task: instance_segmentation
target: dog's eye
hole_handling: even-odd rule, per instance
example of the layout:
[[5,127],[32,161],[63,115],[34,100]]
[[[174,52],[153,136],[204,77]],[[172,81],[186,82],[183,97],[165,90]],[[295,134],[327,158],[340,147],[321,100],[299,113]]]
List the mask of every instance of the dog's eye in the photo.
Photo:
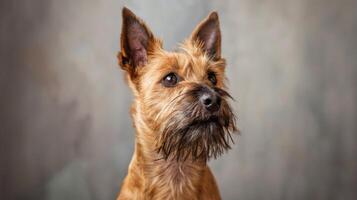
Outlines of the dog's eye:
[[208,78],[210,82],[214,85],[218,84],[217,83],[217,81],[216,76],[214,72],[209,72],[208,74]]
[[164,77],[162,81],[162,84],[166,87],[172,87],[176,85],[178,81],[178,78],[175,73],[170,73]]

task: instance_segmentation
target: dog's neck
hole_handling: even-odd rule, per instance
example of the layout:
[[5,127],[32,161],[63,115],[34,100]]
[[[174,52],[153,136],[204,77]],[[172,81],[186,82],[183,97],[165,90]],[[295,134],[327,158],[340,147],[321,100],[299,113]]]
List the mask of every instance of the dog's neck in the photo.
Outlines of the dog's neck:
[[157,159],[161,157],[155,152],[144,147],[146,144],[140,143],[138,137],[137,137],[134,157],[135,161],[133,161],[137,166],[140,172],[140,175],[144,184],[142,186],[146,195],[152,197],[152,199],[186,199],[185,196],[189,199],[196,199],[193,197],[199,193],[200,187],[203,174],[206,167],[206,163],[195,163],[191,161],[182,161]]
[[[178,199],[176,198],[185,199],[182,195],[189,197],[197,193],[204,170],[207,166],[206,162],[201,162],[189,160],[184,161],[168,160],[162,159],[162,156],[155,150],[155,131],[150,128],[137,106],[135,109],[132,109],[132,114],[135,123],[136,133],[135,151],[131,165],[135,165],[140,173],[137,175],[142,178],[145,193],[155,198],[152,199]],[[170,190],[166,189],[170,188]]]

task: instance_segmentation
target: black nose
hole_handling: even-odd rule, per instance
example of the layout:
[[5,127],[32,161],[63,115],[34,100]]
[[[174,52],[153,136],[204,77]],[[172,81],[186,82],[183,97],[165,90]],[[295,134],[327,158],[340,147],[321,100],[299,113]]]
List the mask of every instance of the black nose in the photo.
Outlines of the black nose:
[[204,89],[201,94],[200,97],[200,101],[201,103],[204,107],[206,109],[209,111],[213,112],[219,110],[220,106],[220,101],[221,101],[220,97],[216,94],[215,93],[215,92],[208,89]]

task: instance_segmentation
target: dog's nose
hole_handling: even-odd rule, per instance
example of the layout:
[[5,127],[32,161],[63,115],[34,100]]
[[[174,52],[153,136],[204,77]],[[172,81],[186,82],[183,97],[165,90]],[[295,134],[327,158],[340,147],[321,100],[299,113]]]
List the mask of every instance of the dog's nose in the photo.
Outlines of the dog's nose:
[[214,92],[209,90],[205,90],[201,95],[200,97],[200,101],[201,103],[204,107],[206,109],[209,111],[213,112],[219,110],[220,106],[220,104],[221,100],[219,96],[217,96]]

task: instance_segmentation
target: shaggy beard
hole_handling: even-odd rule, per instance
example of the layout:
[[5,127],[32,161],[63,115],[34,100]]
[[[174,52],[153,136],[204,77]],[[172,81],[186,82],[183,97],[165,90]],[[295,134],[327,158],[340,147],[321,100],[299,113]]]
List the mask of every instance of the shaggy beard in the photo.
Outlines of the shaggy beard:
[[[163,159],[175,159],[178,161],[184,161],[191,158],[194,161],[203,161],[205,162],[212,158],[216,158],[231,148],[230,143],[234,143],[231,134],[237,130],[235,123],[235,117],[228,104],[224,99],[222,102],[220,111],[214,115],[207,115],[202,108],[197,99],[196,92],[194,89],[181,98],[186,100],[180,102],[187,102],[179,106],[186,109],[179,111],[174,111],[168,118],[166,125],[161,134],[158,141],[160,145],[157,150],[163,155]],[[216,92],[222,96],[226,96],[231,97],[228,93],[221,89],[215,88]],[[191,101],[187,101],[187,99],[191,98]]]

